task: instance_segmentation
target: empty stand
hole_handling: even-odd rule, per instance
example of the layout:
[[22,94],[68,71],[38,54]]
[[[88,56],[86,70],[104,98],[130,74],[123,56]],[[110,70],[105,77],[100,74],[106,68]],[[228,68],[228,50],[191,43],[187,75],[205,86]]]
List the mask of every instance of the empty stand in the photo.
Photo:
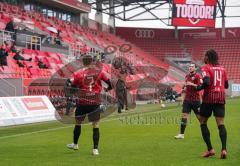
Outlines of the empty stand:
[[[205,52],[209,49],[214,49],[218,52],[219,56],[220,62],[226,69],[228,73],[229,79],[239,83],[240,77],[239,69],[240,65],[240,28],[230,28],[226,29],[226,38],[222,39],[221,36],[221,29],[197,29],[179,30],[179,39],[174,39],[174,30],[159,29],[137,28],[117,28],[117,35],[118,35],[128,41],[132,42],[153,56],[163,60],[166,56],[171,57],[175,57],[179,58],[184,57],[191,57],[195,61],[202,63]],[[139,38],[139,35],[135,32],[145,34],[150,31],[153,32],[154,36]]]

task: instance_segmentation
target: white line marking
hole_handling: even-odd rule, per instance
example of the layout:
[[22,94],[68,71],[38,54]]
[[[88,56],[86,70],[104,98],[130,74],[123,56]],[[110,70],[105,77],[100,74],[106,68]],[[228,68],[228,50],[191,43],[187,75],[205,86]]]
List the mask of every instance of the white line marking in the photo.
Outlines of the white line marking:
[[[23,136],[30,135],[34,134],[47,132],[52,131],[61,130],[59,129],[64,129],[68,128],[73,127],[72,125],[70,126],[58,127],[49,129],[41,130],[32,132],[28,132],[19,134],[4,136],[0,137],[0,140],[10,138]],[[171,111],[178,109],[179,108],[172,108],[174,109],[163,110],[157,111],[146,113],[141,114],[141,113],[140,111],[138,114],[132,114],[132,116],[138,115],[140,114],[140,115],[144,115],[158,113],[164,112]],[[118,120],[122,117],[120,115],[119,117],[110,119],[107,119],[100,122],[106,122]],[[83,125],[87,125],[90,123],[85,123],[87,124],[81,124]],[[126,114],[122,114],[122,116],[128,115]],[[131,114],[130,115],[131,117]]]
[[55,131],[61,129],[72,127],[73,126],[66,126],[64,127],[59,127],[50,129],[42,130],[31,132],[29,132],[18,134],[13,135],[5,136],[0,137],[0,139],[2,139],[16,137],[28,135],[39,133],[42,133],[50,131]]

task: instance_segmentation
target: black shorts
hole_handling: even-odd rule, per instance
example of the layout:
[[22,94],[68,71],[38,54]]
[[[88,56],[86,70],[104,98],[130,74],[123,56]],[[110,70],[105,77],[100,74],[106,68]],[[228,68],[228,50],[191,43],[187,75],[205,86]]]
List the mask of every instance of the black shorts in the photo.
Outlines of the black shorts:
[[99,121],[100,119],[100,112],[99,105],[77,105],[77,107],[75,113],[75,119],[78,121],[82,121],[80,122],[84,121],[86,116],[88,116],[88,120],[91,122]]
[[191,110],[193,110],[195,114],[199,114],[200,108],[200,104],[201,106],[200,101],[191,102],[185,101],[184,100],[183,105],[182,113],[189,113],[187,114],[191,113]]
[[208,118],[212,115],[212,111],[214,115],[216,117],[224,117],[225,115],[225,104],[215,104],[203,103],[200,108],[200,115],[204,117]]

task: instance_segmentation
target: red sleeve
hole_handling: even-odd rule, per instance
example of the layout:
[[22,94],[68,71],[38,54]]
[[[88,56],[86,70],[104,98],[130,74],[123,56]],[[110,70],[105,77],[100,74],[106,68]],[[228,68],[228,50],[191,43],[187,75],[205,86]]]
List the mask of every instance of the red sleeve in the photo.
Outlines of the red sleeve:
[[105,82],[109,79],[103,71],[101,73],[101,80],[103,80]]
[[202,69],[202,75],[203,79],[205,77],[210,77],[210,74],[208,66],[203,66]]
[[74,85],[78,85],[79,83],[79,78],[78,74],[74,74],[74,76],[72,84]]

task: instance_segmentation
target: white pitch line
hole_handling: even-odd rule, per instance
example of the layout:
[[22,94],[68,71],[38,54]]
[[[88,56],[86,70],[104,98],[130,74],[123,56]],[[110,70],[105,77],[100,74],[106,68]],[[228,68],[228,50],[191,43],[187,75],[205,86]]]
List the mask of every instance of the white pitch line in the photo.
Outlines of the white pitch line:
[[42,133],[50,131],[55,131],[61,129],[68,128],[71,126],[67,126],[63,127],[59,127],[50,129],[42,130],[31,132],[29,132],[18,134],[13,135],[5,136],[0,137],[0,139],[4,139],[9,138],[16,137],[29,135],[38,133]]
[[[69,128],[74,126],[63,126],[65,127],[60,127],[48,129],[31,132],[29,132],[18,134],[13,135],[5,136],[0,137],[0,140],[3,139],[11,138],[16,137],[24,136],[34,134],[42,133],[52,131],[61,130],[59,129],[64,129]],[[154,112],[145,113],[141,114],[142,113],[140,111],[139,114],[133,114],[132,115],[133,116],[138,115],[140,114],[141,115],[154,114],[155,113],[164,112],[176,110],[176,108],[172,108],[174,109],[163,110]],[[107,119],[100,122],[106,122],[118,120],[122,117],[120,115],[119,117],[111,119]],[[83,125],[87,125],[90,123],[85,123],[87,124],[81,124]],[[122,114],[122,116],[124,116],[127,114]],[[130,115],[131,117],[131,113]]]
[[[172,108],[164,110],[154,111],[150,111],[136,112],[131,112],[131,111],[120,114],[123,116],[129,115],[130,116],[140,115],[138,114],[143,115],[145,115],[157,113],[165,112],[175,110],[179,108],[180,107],[176,107]],[[114,117],[117,115],[112,115],[114,116],[108,116],[110,117]]]

